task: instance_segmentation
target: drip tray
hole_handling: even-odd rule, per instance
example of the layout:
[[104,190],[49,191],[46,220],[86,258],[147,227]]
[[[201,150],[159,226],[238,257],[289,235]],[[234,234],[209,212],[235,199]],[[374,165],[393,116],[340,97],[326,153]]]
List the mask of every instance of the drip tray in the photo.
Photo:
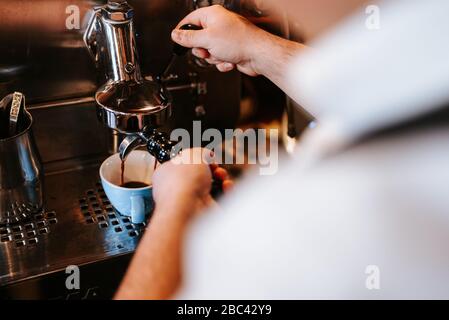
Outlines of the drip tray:
[[132,238],[137,237],[145,230],[146,223],[134,224],[131,222],[130,218],[122,216],[114,209],[106,195],[99,181],[96,185],[95,189],[86,190],[85,197],[79,199],[80,209],[85,219],[85,224],[97,224],[100,229],[110,229],[117,233],[121,233],[123,232]]
[[0,227],[0,242],[6,245],[10,245],[14,244],[16,248],[28,246],[33,247],[38,245],[39,241],[49,234],[52,226],[57,223],[56,213],[53,211],[47,212],[34,214],[28,221],[14,224],[10,226],[4,226]]
[[[0,288],[55,273],[64,273],[68,266],[76,265],[80,267],[93,264],[100,266],[106,261],[125,256],[130,256],[134,251],[146,227],[146,224],[132,224],[129,218],[120,215],[111,205],[102,188],[98,174],[99,165],[95,164],[78,170],[51,174],[45,177],[45,208],[49,209],[34,215],[26,222],[12,226],[0,226]],[[60,286],[65,290],[65,283],[61,280]],[[96,273],[108,272],[108,270],[100,270]]]

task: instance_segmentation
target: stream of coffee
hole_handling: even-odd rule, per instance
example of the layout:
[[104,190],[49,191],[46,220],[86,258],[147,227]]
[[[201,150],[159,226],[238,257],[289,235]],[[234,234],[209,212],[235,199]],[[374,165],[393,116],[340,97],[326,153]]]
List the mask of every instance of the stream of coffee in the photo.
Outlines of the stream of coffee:
[[[121,175],[120,186],[126,186],[125,181],[125,164],[126,160],[122,160],[121,163]],[[155,159],[154,167],[154,171],[156,170],[158,165],[158,161],[156,160]]]
[[125,160],[121,160],[121,181],[120,185],[122,186],[124,185],[124,181],[125,165]]

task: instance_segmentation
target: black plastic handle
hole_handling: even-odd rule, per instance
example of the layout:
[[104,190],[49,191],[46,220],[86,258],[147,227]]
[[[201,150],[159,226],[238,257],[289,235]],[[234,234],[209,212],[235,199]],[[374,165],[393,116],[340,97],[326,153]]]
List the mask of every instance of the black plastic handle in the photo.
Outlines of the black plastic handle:
[[[182,56],[186,54],[190,49],[191,48],[184,47],[176,43],[175,44],[173,50],[174,54],[178,56]],[[181,30],[193,30],[198,31],[203,29],[202,27],[192,24],[186,24],[180,27]]]
[[211,195],[214,199],[218,199],[219,198],[224,194],[223,185],[223,181],[213,178],[211,191]]

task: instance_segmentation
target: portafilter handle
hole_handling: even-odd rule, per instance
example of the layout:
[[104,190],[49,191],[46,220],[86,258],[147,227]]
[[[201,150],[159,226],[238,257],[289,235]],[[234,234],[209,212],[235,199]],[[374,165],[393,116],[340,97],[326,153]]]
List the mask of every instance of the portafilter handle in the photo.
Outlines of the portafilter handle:
[[[160,163],[165,163],[178,155],[182,151],[176,147],[177,143],[170,140],[166,134],[153,129],[151,130],[146,130],[137,134],[131,135],[124,139],[119,148],[120,159],[124,162],[131,152],[137,148],[146,147],[147,151]],[[211,193],[212,197],[217,198],[223,194],[223,184],[221,180],[213,178]]]
[[124,161],[132,151],[138,148],[145,147],[150,154],[155,157],[158,162],[163,163],[168,161],[179,154],[179,150],[177,151],[175,150],[176,142],[171,141],[166,134],[157,131],[152,129],[127,136],[122,142],[119,148],[119,152],[121,160]]

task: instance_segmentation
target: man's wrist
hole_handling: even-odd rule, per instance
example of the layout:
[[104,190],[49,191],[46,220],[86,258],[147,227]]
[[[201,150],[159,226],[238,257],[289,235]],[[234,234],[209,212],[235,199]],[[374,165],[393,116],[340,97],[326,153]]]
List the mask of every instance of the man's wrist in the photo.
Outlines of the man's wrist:
[[277,36],[260,29],[260,34],[258,37],[257,43],[252,49],[250,53],[253,68],[256,73],[271,79],[273,77],[282,77],[286,70],[292,58],[298,54],[304,46],[300,44]]
[[168,199],[162,200],[157,201],[155,210],[155,214],[163,217],[167,219],[174,219],[180,221],[188,220],[197,213],[202,210],[207,206],[207,201],[196,193],[192,192],[184,192],[182,193],[176,193],[176,197]]
[[265,71],[267,55],[268,48],[273,45],[273,41],[271,38],[269,33],[261,29],[257,29],[254,34],[252,38],[256,40],[248,46],[249,52],[248,50],[247,56],[253,70],[259,75],[264,75]]

